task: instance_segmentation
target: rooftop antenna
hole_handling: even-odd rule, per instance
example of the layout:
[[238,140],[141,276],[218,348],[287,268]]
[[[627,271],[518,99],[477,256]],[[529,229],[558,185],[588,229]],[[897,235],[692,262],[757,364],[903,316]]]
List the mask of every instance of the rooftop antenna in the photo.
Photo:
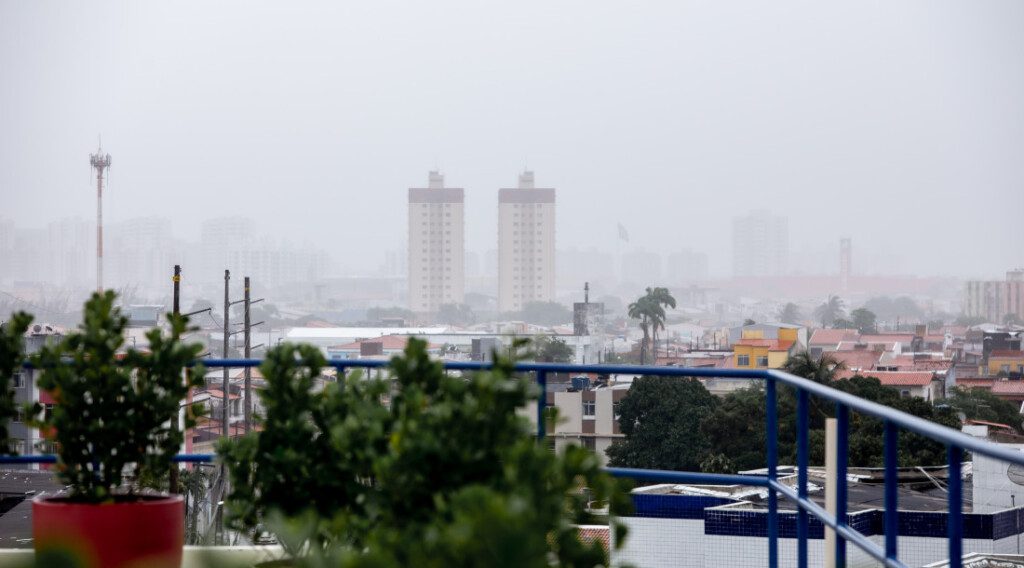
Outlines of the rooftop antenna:
[[96,237],[97,253],[97,267],[96,271],[97,281],[97,292],[103,293],[103,235],[102,212],[102,196],[104,176],[104,172],[109,170],[111,163],[111,158],[110,154],[103,154],[102,147],[101,136],[98,136],[98,143],[99,147],[97,153],[90,155],[90,164],[92,168],[96,170],[97,196],[97,233]]

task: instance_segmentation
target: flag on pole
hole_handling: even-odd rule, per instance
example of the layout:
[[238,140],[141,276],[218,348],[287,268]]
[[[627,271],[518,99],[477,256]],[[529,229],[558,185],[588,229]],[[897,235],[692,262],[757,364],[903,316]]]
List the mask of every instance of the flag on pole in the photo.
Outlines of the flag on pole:
[[620,223],[618,223],[618,235],[620,239],[624,241],[629,242],[629,235],[625,227]]

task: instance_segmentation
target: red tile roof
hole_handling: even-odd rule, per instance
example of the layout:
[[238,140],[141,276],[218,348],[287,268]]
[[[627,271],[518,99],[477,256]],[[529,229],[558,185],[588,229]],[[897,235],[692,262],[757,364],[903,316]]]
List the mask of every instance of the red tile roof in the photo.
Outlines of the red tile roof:
[[995,350],[990,353],[990,358],[1008,358],[1013,359],[1024,358],[1024,351],[1004,350]]
[[813,333],[809,341],[809,345],[834,345],[844,341],[853,341],[857,340],[859,336],[859,332],[854,329],[816,329]]
[[837,373],[837,378],[842,379],[847,379],[858,374],[864,376],[877,378],[884,386],[926,386],[932,382],[934,374],[930,372],[914,371],[865,371],[857,372],[845,370]]
[[844,364],[847,369],[854,370],[860,369],[865,370],[873,369],[878,362],[883,353],[869,350],[861,350],[859,351],[839,351],[830,354],[834,359]]
[[998,380],[993,382],[991,392],[996,395],[1024,395],[1024,381],[1020,380]]
[[914,334],[904,333],[889,333],[885,334],[877,334],[861,335],[861,341],[865,342],[874,343],[890,342],[911,343],[915,337]]

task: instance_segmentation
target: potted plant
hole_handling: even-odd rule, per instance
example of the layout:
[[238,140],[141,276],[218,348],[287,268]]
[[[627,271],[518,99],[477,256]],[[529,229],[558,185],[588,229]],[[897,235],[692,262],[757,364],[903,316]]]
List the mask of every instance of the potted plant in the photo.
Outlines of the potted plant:
[[[186,317],[169,316],[169,332],[152,329],[146,335],[149,344],[146,351],[124,348],[127,319],[115,305],[115,293],[95,293],[85,305],[82,325],[56,345],[44,347],[32,360],[41,371],[38,386],[51,393],[56,405],[47,413],[36,404],[33,423],[56,442],[57,473],[68,488],[67,493],[54,496],[41,495],[33,501],[33,536],[37,555],[73,555],[82,566],[135,566],[178,567],[181,562],[184,526],[183,497],[146,491],[160,486],[170,470],[172,457],[181,446],[183,435],[177,424],[181,402],[199,379],[186,379],[182,369],[198,357],[201,345],[183,343],[182,335],[188,331]],[[186,428],[192,425],[193,416],[186,416]],[[201,378],[201,372],[187,375]]]
[[[592,452],[574,444],[556,453],[537,441],[522,409],[540,393],[530,380],[517,377],[510,358],[497,357],[494,369],[466,376],[448,376],[439,362],[430,358],[424,341],[411,338],[403,356],[392,359],[390,380],[376,380],[354,372],[318,390],[314,382],[325,362],[316,347],[283,345],[270,351],[261,369],[268,388],[260,394],[267,412],[261,430],[222,444],[218,450],[229,469],[232,490],[227,500],[229,518],[237,529],[273,532],[292,558],[280,565],[365,567],[526,566],[608,566],[608,554],[599,543],[581,541],[577,525],[594,523],[593,503],[628,506],[628,497],[611,477],[601,471],[599,458]],[[621,546],[625,527],[612,520],[616,535],[611,546]]]

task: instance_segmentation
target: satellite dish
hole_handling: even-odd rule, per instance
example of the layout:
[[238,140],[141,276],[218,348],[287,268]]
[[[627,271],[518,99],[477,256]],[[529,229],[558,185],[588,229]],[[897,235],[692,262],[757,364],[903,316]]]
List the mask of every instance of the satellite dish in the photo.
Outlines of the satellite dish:
[[1008,479],[1015,484],[1020,486],[1024,486],[1024,466],[1017,464],[1011,464],[1007,472]]

